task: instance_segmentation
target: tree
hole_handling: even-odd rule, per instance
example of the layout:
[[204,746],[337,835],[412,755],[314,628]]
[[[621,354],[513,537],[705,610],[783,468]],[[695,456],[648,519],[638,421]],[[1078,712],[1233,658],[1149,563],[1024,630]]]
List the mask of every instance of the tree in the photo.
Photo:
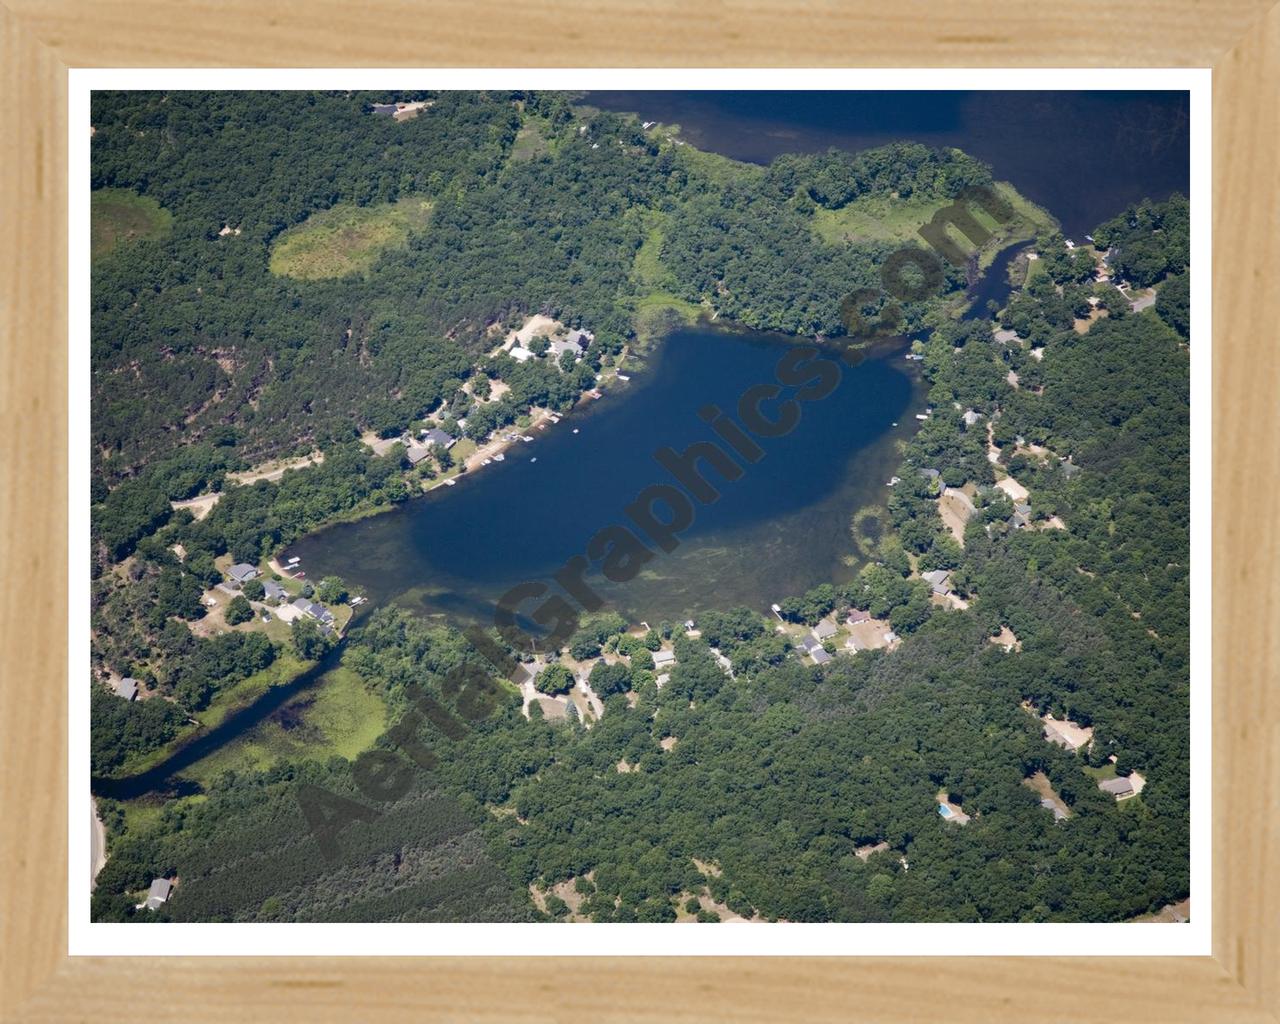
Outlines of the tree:
[[562,665],[556,663],[547,666],[538,676],[534,684],[536,689],[543,693],[554,695],[566,693],[573,687],[575,680],[571,672]]
[[316,589],[316,595],[319,600],[327,604],[341,603],[347,600],[348,592],[344,582],[341,578],[335,575],[323,577]]
[[241,594],[236,594],[228,604],[225,613],[225,619],[229,625],[235,625],[249,621],[253,618],[254,612],[248,600]]
[[319,660],[328,649],[328,642],[320,631],[318,623],[309,617],[304,616],[294,620],[291,626],[291,638],[294,649],[301,658],[311,661]]
[[265,595],[265,589],[262,581],[256,578],[247,581],[242,584],[241,591],[245,598],[251,601],[261,601]]

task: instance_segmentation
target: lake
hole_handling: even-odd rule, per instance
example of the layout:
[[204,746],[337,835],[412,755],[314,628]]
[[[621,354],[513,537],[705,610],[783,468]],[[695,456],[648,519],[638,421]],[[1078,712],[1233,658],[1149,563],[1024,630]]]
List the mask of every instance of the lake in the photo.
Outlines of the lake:
[[[715,435],[697,414],[709,402],[732,411],[748,387],[775,382],[775,365],[796,339],[706,326],[675,331],[656,349],[646,371],[604,398],[577,409],[533,442],[516,444],[505,459],[384,515],[330,528],[299,541],[286,554],[300,557],[311,579],[333,573],[365,589],[372,600],[461,621],[491,621],[491,604],[515,583],[547,579],[606,525],[627,523],[623,510],[647,485],[674,482],[653,455],[664,444],[678,451]],[[658,552],[634,581],[612,585],[593,572],[587,580],[616,608],[634,621],[681,620],[705,609],[743,604],[766,613],[771,603],[826,581],[848,579],[858,566],[850,519],[859,507],[885,499],[887,482],[900,458],[894,447],[919,425],[914,416],[923,409],[923,390],[903,342],[883,344],[853,366],[842,363],[841,381],[829,397],[805,403],[799,425],[785,437],[760,441],[767,454],[734,482],[722,482],[711,469],[706,474],[722,492],[720,501],[700,507],[674,553]]]
[[[623,509],[645,485],[669,480],[652,455],[664,443],[679,450],[710,435],[696,413],[707,402],[731,409],[745,388],[771,379],[785,338],[701,327],[676,332],[661,345],[648,370],[623,389],[574,413],[536,442],[518,446],[500,463],[385,515],[330,529],[300,541],[287,554],[300,556],[312,579],[332,572],[365,589],[373,600],[459,621],[489,621],[492,603],[514,583],[547,578],[600,528],[623,520]],[[761,164],[782,153],[838,148],[857,150],[904,138],[962,147],[1060,219],[1066,233],[1081,236],[1131,202],[1188,188],[1189,114],[1186,93],[1167,92],[685,92],[589,93],[590,104],[681,125],[685,138],[701,148]],[[894,443],[914,430],[923,392],[901,349],[881,351],[846,372],[834,395],[808,407],[797,431],[768,445],[768,454],[712,506],[701,509],[676,552],[657,556],[634,581],[595,588],[632,620],[682,619],[703,609],[741,604],[763,611],[773,602],[857,570],[850,520],[856,509],[881,501],[897,460]],[[970,315],[985,315],[988,299],[1001,303],[1008,290],[1005,268],[1018,246],[1003,251],[974,290]]]
[[[781,154],[823,151],[832,148],[856,151],[903,139],[959,148],[991,165],[997,179],[1011,181],[1021,193],[1056,215],[1067,235],[1079,238],[1141,198],[1164,199],[1174,190],[1189,194],[1189,100],[1186,91],[949,91],[935,92],[653,91],[588,93],[586,102],[603,109],[638,113],[643,119],[680,124],[683,136],[692,145],[741,160],[765,164]],[[1089,72],[1083,71],[1080,84],[1087,84]]]

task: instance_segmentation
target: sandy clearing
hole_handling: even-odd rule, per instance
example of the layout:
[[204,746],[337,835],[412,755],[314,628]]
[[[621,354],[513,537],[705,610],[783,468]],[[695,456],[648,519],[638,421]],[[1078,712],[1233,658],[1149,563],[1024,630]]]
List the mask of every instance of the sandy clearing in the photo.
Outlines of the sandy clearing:
[[1016,390],[1019,389],[1019,376],[1014,370],[1010,369],[1006,376],[1006,380],[1009,385]]
[[1029,491],[1010,476],[1006,476],[996,482],[996,487],[1004,491],[1013,501],[1021,503],[1026,502],[1029,497]]
[[1043,529],[1049,529],[1066,530],[1066,524],[1059,516],[1055,515],[1049,518],[1041,527]]
[[1191,899],[1189,897],[1181,901],[1163,906],[1153,913],[1148,915],[1144,915],[1130,919],[1127,923],[1188,923],[1191,919]]
[[540,334],[545,334],[549,335],[565,329],[564,325],[551,317],[540,314],[536,314],[528,318],[521,328],[510,331],[505,339],[507,344],[515,342],[523,346]]
[[324,453],[316,449],[308,455],[288,460],[278,460],[266,463],[246,471],[226,474],[228,479],[240,485],[248,485],[263,480],[275,482],[281,479],[287,470],[306,468],[324,463]]
[[1046,713],[1041,719],[1044,724],[1046,739],[1073,751],[1077,750],[1091,742],[1093,735],[1093,727],[1083,727],[1070,720],[1058,720],[1050,713]]
[[989,638],[989,642],[995,645],[1001,646],[1006,652],[1011,651],[1019,651],[1022,649],[1020,641],[1008,626],[1004,624],[999,633]]
[[196,520],[203,520],[222,497],[222,492],[215,492],[210,494],[202,495],[190,499],[170,502],[171,508],[175,511],[186,509],[190,511]]
[[678,738],[673,736],[667,736],[660,741],[659,745],[663,750],[664,752],[672,750],[678,744]]
[[865,650],[878,649],[889,647],[891,643],[885,638],[892,630],[888,623],[883,620],[871,619],[851,626],[846,624],[846,629],[849,635],[849,639],[856,645],[856,650]]
[[972,502],[964,492],[948,488],[946,492],[937,499],[939,514],[945,525],[959,543],[963,545],[965,527],[968,520],[976,511]]
[[394,445],[401,442],[399,436],[386,439],[380,438],[375,432],[367,431],[361,435],[361,441],[372,450],[375,455],[380,457],[386,455]]
[[865,862],[874,854],[891,849],[887,841],[881,841],[873,845],[868,845],[856,848],[854,852],[859,859]]
[[1037,793],[1043,801],[1049,801],[1051,808],[1058,812],[1054,817],[1071,818],[1070,808],[1064,803],[1059,795],[1054,790],[1050,781],[1042,771],[1038,771],[1031,776],[1023,780],[1023,785]]

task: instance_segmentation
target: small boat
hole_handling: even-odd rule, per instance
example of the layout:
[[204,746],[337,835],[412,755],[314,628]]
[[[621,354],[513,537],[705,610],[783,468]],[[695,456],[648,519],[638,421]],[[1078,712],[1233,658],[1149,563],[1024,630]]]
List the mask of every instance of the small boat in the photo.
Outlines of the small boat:
[[572,432],[573,434],[577,434],[579,433],[579,429],[578,428],[574,428]]
[[489,465],[492,463],[492,459],[488,458],[486,458],[482,461],[482,465]]
[[457,483],[456,479],[450,478],[452,479],[444,480],[444,485],[452,487]]
[[493,456],[493,460],[500,462],[505,460],[505,455],[502,453],[498,453]]
[[530,459],[530,463],[536,463],[537,461],[537,457],[533,457]]

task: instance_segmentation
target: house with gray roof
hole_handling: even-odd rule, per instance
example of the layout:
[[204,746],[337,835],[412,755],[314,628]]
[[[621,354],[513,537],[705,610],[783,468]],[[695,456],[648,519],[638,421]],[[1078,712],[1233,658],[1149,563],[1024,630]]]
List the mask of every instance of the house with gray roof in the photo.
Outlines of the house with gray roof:
[[929,584],[933,593],[937,595],[944,596],[952,592],[953,588],[950,583],[950,572],[943,570],[933,570],[922,574],[922,579]]
[[300,597],[293,601],[293,606],[312,618],[326,625],[334,623],[334,616],[322,605],[312,602],[305,598]]
[[156,910],[169,898],[173,886],[171,880],[164,878],[157,878],[151,883],[146,901],[143,906],[150,910]]
[[575,359],[581,356],[582,350],[580,346],[571,340],[554,340],[550,342],[548,350],[550,357],[558,361],[566,351],[573,354]]
[[655,668],[668,667],[675,664],[676,660],[674,652],[669,650],[661,649],[652,653]]
[[128,701],[134,700],[139,692],[139,684],[137,680],[130,677],[125,677],[114,683],[114,690],[117,695]]
[[227,575],[229,581],[234,584],[242,584],[258,576],[258,571],[256,567],[247,563],[236,563],[229,568]]
[[813,635],[820,641],[825,640],[835,635],[838,631],[838,627],[833,621],[828,618],[824,618],[813,628]]
[[1126,776],[1117,776],[1099,783],[1099,788],[1105,792],[1113,796],[1118,800],[1133,796],[1135,792],[1131,779]]
[[282,599],[286,596],[286,592],[280,584],[273,580],[263,580],[264,595],[264,599],[277,601]]
[[442,429],[436,428],[431,428],[422,435],[422,443],[428,446],[435,445],[447,450],[455,444],[457,439]]
[[814,636],[806,636],[802,640],[800,645],[816,664],[825,664],[833,660],[831,655],[827,652],[820,642]]
[[417,466],[422,462],[430,455],[431,451],[430,447],[414,445],[406,450],[406,457],[411,466]]

